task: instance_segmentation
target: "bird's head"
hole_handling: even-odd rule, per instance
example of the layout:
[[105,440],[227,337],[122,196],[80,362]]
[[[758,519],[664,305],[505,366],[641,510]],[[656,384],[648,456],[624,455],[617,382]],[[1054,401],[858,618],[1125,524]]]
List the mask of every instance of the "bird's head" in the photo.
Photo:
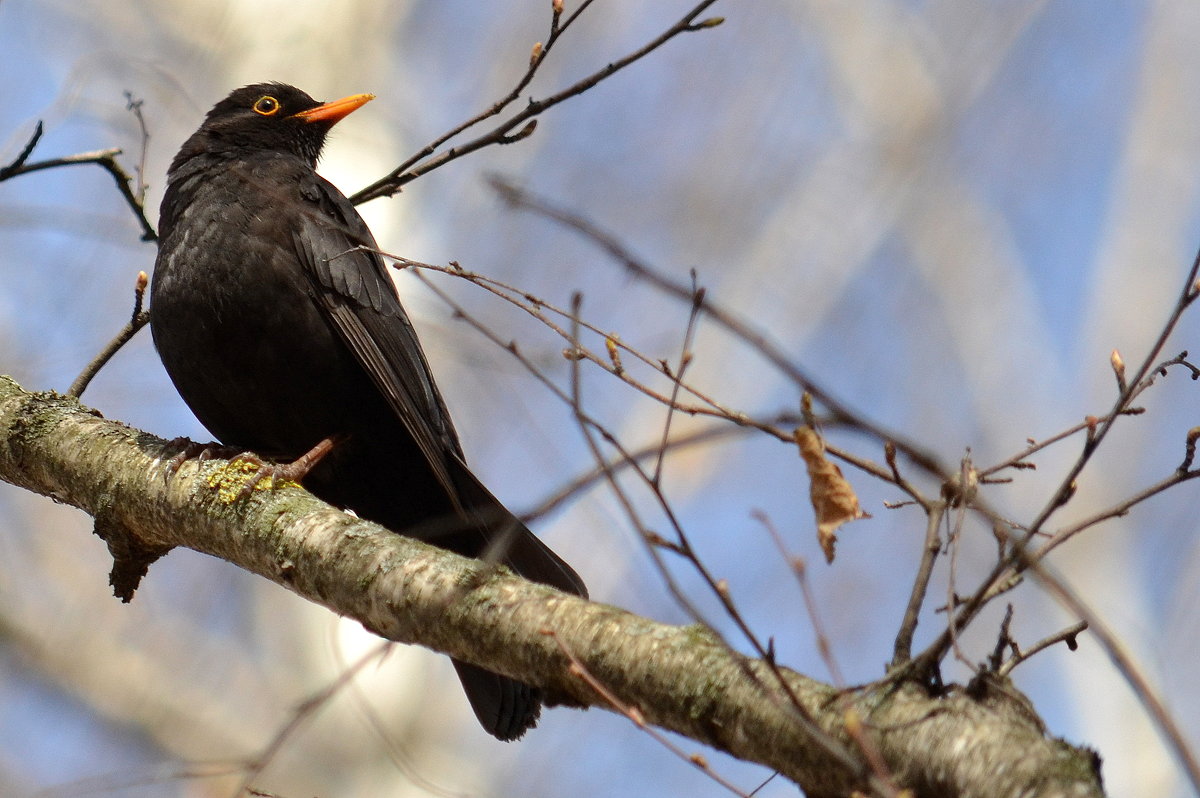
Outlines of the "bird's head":
[[177,160],[202,152],[217,153],[259,150],[292,153],[315,165],[328,132],[336,122],[375,97],[370,94],[357,94],[327,103],[318,102],[302,90],[284,83],[260,83],[236,89],[211,109],[200,127],[185,145]]

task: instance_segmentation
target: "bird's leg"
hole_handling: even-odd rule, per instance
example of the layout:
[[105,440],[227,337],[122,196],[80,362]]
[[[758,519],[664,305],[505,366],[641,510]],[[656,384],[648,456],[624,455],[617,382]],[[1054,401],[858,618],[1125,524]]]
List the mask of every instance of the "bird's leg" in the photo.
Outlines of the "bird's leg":
[[269,477],[274,484],[283,481],[299,482],[346,436],[331,436],[323,439],[307,452],[290,463],[282,464],[265,461],[253,452],[243,452],[233,459],[258,465],[258,470],[243,487],[241,491],[241,498],[247,498],[261,481]]

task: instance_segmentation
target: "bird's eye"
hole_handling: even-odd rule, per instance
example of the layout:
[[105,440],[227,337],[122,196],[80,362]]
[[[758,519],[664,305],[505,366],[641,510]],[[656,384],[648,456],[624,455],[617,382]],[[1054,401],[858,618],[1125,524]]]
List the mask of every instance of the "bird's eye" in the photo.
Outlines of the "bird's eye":
[[276,98],[268,95],[258,99],[253,106],[253,110],[260,115],[269,116],[273,115],[278,112],[280,108],[280,104]]

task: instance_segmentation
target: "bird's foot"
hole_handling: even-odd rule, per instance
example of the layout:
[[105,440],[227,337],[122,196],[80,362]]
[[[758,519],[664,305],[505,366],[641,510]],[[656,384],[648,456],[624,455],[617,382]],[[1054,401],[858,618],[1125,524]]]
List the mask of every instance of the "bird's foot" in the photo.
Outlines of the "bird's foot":
[[210,459],[234,459],[246,453],[235,447],[231,447],[213,442],[207,443],[198,443],[183,436],[172,440],[167,444],[168,448],[182,447],[180,451],[167,461],[165,479],[174,476],[186,461],[195,459],[200,462]]
[[310,450],[292,462],[283,464],[266,461],[252,452],[242,452],[232,459],[257,465],[258,469],[243,486],[240,493],[241,498],[248,498],[261,482],[269,478],[274,485],[283,482],[300,482],[333,448],[340,441],[341,437],[327,437],[319,442]]
[[333,448],[341,440],[342,436],[324,438],[310,450],[292,462],[281,464],[264,459],[256,453],[239,448],[216,443],[198,443],[183,437],[170,441],[168,447],[183,447],[166,464],[166,479],[174,476],[185,462],[193,459],[201,462],[211,459],[226,459],[234,463],[239,462],[253,465],[258,468],[249,478],[239,492],[239,498],[247,498],[265,480],[270,479],[273,485],[282,482],[300,482]]

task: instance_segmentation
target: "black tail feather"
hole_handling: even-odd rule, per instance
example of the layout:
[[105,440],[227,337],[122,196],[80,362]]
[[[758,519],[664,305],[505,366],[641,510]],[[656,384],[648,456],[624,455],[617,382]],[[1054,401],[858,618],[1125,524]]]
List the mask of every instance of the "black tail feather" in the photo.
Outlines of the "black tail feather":
[[516,740],[536,724],[541,712],[541,691],[537,688],[453,658],[453,663],[475,715],[485,730],[502,741]]

